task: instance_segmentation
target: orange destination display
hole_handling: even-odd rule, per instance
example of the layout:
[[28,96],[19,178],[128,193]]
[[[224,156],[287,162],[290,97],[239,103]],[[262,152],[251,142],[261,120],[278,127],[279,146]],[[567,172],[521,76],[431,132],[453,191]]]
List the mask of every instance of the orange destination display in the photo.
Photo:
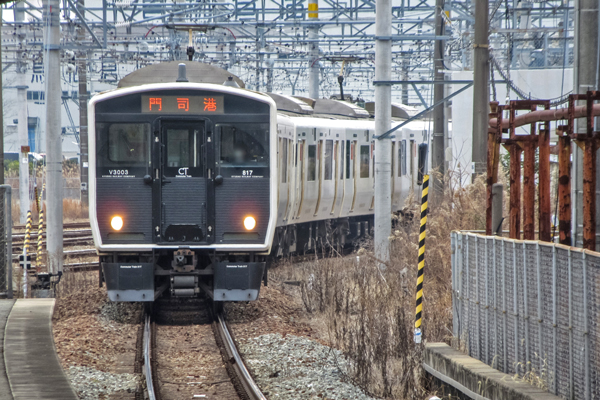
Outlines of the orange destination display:
[[224,114],[224,96],[163,96],[141,95],[141,107],[142,113],[184,114]]

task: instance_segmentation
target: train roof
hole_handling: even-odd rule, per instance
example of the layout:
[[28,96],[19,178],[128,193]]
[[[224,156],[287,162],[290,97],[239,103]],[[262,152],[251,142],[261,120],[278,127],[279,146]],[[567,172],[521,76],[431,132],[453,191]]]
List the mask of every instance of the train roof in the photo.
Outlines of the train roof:
[[239,78],[228,71],[213,65],[191,61],[172,61],[159,63],[135,70],[120,80],[117,87],[122,88],[154,83],[171,83],[176,81],[178,77],[178,65],[182,63],[186,64],[186,73],[188,81],[192,83],[209,83],[221,85],[231,76],[240,88],[245,88],[244,82]]

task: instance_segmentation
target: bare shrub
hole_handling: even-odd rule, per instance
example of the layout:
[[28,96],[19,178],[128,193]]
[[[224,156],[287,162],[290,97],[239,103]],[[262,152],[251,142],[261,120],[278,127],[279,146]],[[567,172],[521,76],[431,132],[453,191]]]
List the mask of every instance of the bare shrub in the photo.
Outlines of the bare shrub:
[[[301,297],[308,311],[322,315],[327,322],[331,344],[342,350],[351,368],[344,373],[367,392],[384,398],[423,399],[427,395],[422,376],[422,347],[414,344],[415,295],[420,214],[420,199],[411,195],[406,204],[406,218],[399,220],[391,237],[391,261],[385,270],[380,270],[370,248],[366,245],[350,257],[339,257],[316,260],[289,267],[295,268],[294,274],[301,282]],[[479,177],[472,185],[448,188],[431,203],[428,216],[425,261],[423,311],[423,337],[425,341],[449,341],[451,336],[452,308],[451,299],[450,234],[453,229],[485,229],[485,201],[486,189],[484,179]]]

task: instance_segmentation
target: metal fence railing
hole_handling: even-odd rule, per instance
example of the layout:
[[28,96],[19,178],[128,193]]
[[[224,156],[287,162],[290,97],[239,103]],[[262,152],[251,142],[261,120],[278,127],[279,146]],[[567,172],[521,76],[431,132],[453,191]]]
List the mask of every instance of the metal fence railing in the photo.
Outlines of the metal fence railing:
[[13,298],[12,271],[12,218],[11,214],[12,192],[10,185],[0,185],[0,297]]
[[469,355],[482,361],[505,373],[540,377],[550,392],[568,399],[600,399],[600,253],[545,242],[525,241],[453,231],[452,236],[453,333],[465,346]]

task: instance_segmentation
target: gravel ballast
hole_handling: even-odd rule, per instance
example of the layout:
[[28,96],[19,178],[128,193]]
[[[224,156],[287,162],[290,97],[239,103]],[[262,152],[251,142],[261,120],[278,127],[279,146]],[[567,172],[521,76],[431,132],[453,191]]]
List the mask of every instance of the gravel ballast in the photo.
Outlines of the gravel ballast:
[[238,346],[246,364],[252,372],[258,385],[266,396],[270,399],[290,400],[295,399],[373,399],[347,380],[341,371],[346,369],[347,363],[339,351],[304,337],[274,333],[238,340]]
[[67,377],[69,378],[73,387],[81,399],[91,400],[104,399],[111,394],[119,392],[135,393],[136,389],[141,383],[139,374],[131,374],[125,373],[117,374],[100,371],[90,367],[72,366],[66,372]]

